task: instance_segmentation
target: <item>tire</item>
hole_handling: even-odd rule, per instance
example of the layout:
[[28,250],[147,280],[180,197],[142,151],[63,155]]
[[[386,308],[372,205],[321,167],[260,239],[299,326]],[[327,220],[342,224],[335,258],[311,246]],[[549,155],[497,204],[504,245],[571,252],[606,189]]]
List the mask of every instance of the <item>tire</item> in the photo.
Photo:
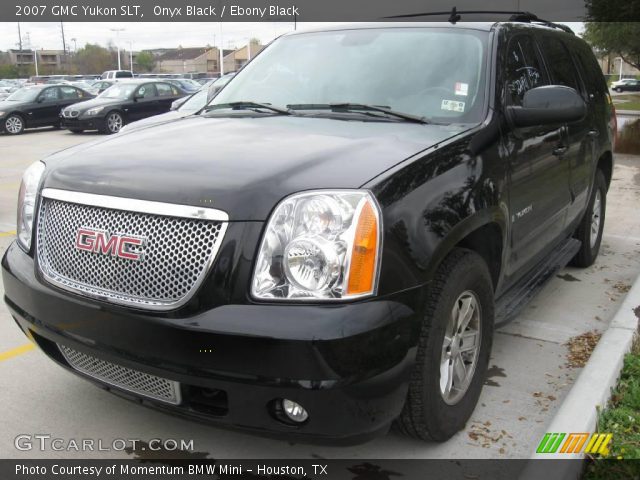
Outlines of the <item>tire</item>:
[[[446,441],[465,426],[476,405],[484,383],[492,344],[494,313],[494,298],[493,285],[487,265],[479,255],[472,251],[464,249],[455,249],[441,264],[428,288],[415,365],[411,378],[407,398],[402,412],[395,423],[396,429],[405,434],[426,441]],[[453,319],[459,318],[454,312],[455,305],[466,306],[467,302],[475,304],[476,308],[464,332],[471,335],[475,325],[476,352],[464,354],[468,363],[464,362],[471,370],[465,382],[450,376],[452,371],[451,352],[455,349],[453,356],[457,357],[457,348],[463,344],[453,341],[445,343],[445,332],[450,336]],[[457,383],[462,388],[458,391],[451,387],[447,394],[447,387]],[[446,382],[447,378],[453,378],[453,383]],[[454,332],[453,340],[459,339]],[[475,366],[470,362],[475,357]],[[448,352],[445,347],[449,343]]]
[[110,134],[114,134],[119,132],[124,125],[124,119],[121,113],[116,111],[110,111],[106,116],[103,122],[102,128],[100,129],[101,133]]
[[20,115],[16,114],[11,114],[5,119],[4,124],[4,131],[10,135],[18,135],[23,133],[25,128],[25,124],[24,120]]
[[607,186],[604,174],[601,170],[597,170],[595,175],[594,184],[586,211],[583,218],[573,237],[580,240],[582,244],[578,252],[571,262],[573,266],[584,268],[591,266],[595,261],[599,252],[605,220],[606,210],[606,200]]
[[81,129],[69,129],[69,131],[75,134],[78,134],[83,132],[85,130]]
[[617,87],[614,89],[614,90],[619,93],[621,93],[623,90],[621,88]]

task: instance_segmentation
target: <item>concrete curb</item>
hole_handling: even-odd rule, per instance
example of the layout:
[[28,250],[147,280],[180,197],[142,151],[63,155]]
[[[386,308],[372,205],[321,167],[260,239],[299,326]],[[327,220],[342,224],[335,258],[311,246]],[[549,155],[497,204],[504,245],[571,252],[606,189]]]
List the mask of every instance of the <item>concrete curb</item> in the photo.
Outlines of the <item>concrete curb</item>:
[[[634,336],[638,328],[638,319],[633,310],[640,305],[640,277],[638,277],[613,318],[609,327],[602,336],[592,355],[546,430],[550,432],[595,432],[598,414],[597,407],[605,406],[611,395],[611,389],[615,387],[622,367],[625,354],[630,350]],[[582,466],[580,462],[567,461],[556,465],[552,477],[545,468],[545,480],[553,478],[579,478]],[[530,462],[519,477],[523,480],[540,478],[539,474],[544,467],[538,464],[545,462]],[[537,454],[533,453],[531,460],[548,459],[569,459],[584,458],[584,455],[550,454]]]

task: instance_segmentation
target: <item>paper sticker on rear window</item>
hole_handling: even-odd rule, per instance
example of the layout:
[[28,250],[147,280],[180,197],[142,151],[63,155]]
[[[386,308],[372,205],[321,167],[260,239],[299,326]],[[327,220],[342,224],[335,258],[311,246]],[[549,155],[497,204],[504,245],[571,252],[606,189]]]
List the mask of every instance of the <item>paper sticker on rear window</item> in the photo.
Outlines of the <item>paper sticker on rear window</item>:
[[446,100],[442,100],[441,106],[441,110],[444,110],[458,112],[463,113],[465,108],[465,102],[458,101],[454,100],[448,100],[444,99]]
[[466,96],[468,95],[468,83],[456,82],[455,87],[455,95]]

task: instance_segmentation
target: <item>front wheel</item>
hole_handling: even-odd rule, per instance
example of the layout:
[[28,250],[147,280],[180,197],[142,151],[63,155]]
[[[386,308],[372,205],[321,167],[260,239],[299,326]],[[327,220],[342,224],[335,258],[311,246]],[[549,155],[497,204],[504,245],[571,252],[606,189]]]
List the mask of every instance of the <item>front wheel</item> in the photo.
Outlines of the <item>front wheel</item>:
[[401,432],[423,440],[446,441],[465,426],[477,403],[485,378],[492,342],[494,315],[493,284],[486,263],[477,253],[464,249],[455,249],[442,263],[428,289],[416,360],[405,405],[396,425]]
[[17,135],[23,133],[25,128],[24,120],[21,116],[16,114],[13,114],[6,118],[4,124],[4,128],[7,133],[11,135]]
[[119,132],[124,125],[124,120],[122,116],[119,112],[110,112],[105,118],[103,127],[101,128],[102,133],[110,134],[114,134]]
[[617,87],[616,89],[615,87],[615,91],[619,93],[621,93],[623,91],[622,88]]
[[602,170],[597,170],[595,176],[593,187],[587,208],[583,218],[574,235],[575,238],[581,241],[581,248],[572,260],[571,264],[577,267],[585,268],[591,266],[595,261],[598,255],[601,243],[605,219],[606,205],[607,184]]

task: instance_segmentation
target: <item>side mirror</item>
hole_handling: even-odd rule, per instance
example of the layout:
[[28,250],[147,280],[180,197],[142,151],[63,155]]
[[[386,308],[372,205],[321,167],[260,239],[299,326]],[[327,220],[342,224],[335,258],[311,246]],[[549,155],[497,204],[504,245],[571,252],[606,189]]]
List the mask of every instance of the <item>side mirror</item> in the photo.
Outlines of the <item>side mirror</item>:
[[586,104],[582,97],[573,88],[557,85],[551,85],[533,88],[525,93],[522,106],[508,106],[506,112],[508,120],[516,127],[527,127],[541,125],[576,122],[584,118],[586,114]]
[[137,102],[139,100],[143,98],[144,98],[144,96],[138,93],[135,93],[133,97],[133,100]]
[[45,97],[43,96],[39,96],[38,98],[37,96],[36,102],[39,103],[43,103],[45,99]]

